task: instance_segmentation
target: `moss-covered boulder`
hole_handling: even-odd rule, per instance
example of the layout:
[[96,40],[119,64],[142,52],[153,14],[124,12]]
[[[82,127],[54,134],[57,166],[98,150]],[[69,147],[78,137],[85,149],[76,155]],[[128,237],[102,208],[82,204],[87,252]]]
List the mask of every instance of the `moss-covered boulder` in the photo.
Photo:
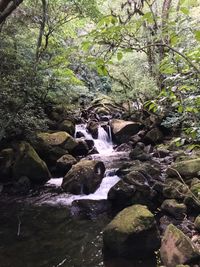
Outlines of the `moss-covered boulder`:
[[45,182],[49,180],[51,176],[46,164],[38,155],[36,151],[34,149],[29,143],[25,142],[22,142],[17,146],[16,157],[13,167],[13,177],[15,180],[19,180],[21,176],[25,176],[29,178],[32,183],[44,184]]
[[160,253],[161,259],[165,266],[170,267],[175,267],[180,264],[186,264],[196,260],[197,262],[200,258],[200,254],[198,250],[194,245],[190,239],[181,231],[176,227],[174,225],[170,224],[167,228],[162,239]]
[[170,177],[179,177],[179,175],[186,181],[192,178],[197,177],[200,175],[200,158],[196,158],[198,159],[195,159],[183,161],[173,163],[167,170],[167,175]]
[[116,119],[114,119],[110,121],[110,124],[112,132],[113,137],[115,141],[119,144],[121,144],[128,141],[131,137],[139,132],[142,127],[142,126],[140,123],[136,122],[122,120]]
[[134,205],[121,211],[106,227],[103,232],[103,237],[104,249],[105,253],[114,253],[121,256],[128,257],[136,257],[138,258],[148,256],[158,249],[160,244],[160,240],[154,216],[147,208],[146,206],[138,205]]
[[75,125],[73,121],[69,120],[65,120],[61,122],[58,127],[59,130],[62,131],[69,133],[71,136],[74,136],[75,132]]
[[87,124],[87,129],[90,134],[91,134],[94,139],[97,139],[98,137],[99,122],[92,120],[90,120]]
[[0,151],[0,182],[7,182],[12,179],[12,167],[14,159],[14,152],[12,148],[8,148],[6,149],[2,149],[4,150]]
[[183,183],[180,181],[176,179],[166,179],[163,190],[163,194],[165,198],[173,199],[182,200],[187,196],[189,190],[188,186]]
[[103,163],[103,162],[95,160],[83,160],[77,163],[78,164],[73,165],[69,172],[67,173],[63,179],[62,186],[62,187],[65,192],[69,192],[75,194],[89,194],[95,192],[96,190],[99,186],[104,176],[105,171],[105,167]]
[[166,200],[162,203],[161,208],[163,211],[168,213],[174,217],[178,219],[184,217],[186,212],[187,212],[187,208],[185,204],[184,203],[180,203],[178,202],[174,199],[169,199],[167,200]]

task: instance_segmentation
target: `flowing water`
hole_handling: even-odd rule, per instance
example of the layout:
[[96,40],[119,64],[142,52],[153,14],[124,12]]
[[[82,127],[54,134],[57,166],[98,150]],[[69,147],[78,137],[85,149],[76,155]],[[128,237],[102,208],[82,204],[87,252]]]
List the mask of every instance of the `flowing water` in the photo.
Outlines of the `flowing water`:
[[[62,182],[62,178],[51,179],[43,189],[42,193],[38,192],[27,197],[19,197],[14,199],[0,195],[0,267],[98,267],[102,266],[107,267],[156,267],[154,259],[150,259],[148,262],[132,261],[128,261],[124,259],[116,258],[103,260],[102,251],[102,230],[111,219],[105,214],[99,215],[96,219],[86,220],[71,216],[70,211],[70,205],[73,200],[82,199],[93,199],[98,200],[107,199],[107,194],[110,188],[119,181],[119,177],[115,173],[121,162],[127,158],[127,153],[114,153],[111,137],[102,127],[99,127],[99,136],[94,142],[99,154],[90,157],[104,161],[107,168],[106,174],[100,186],[94,194],[77,196],[59,192],[59,188]],[[94,139],[86,131],[85,125],[78,125],[75,131],[81,131],[87,139]]]

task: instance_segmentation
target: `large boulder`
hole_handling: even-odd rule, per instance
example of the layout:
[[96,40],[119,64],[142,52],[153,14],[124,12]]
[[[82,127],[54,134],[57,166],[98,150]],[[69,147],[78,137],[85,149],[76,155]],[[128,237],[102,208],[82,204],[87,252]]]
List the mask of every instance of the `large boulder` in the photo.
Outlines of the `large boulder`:
[[192,183],[191,184],[190,190],[189,190],[187,195],[184,200],[185,204],[191,208],[197,210],[199,213],[200,211],[200,180],[198,179],[193,179]]
[[128,141],[131,137],[139,132],[142,127],[142,126],[140,123],[136,122],[122,120],[116,119],[114,119],[110,121],[110,124],[113,136],[115,141],[119,144],[121,144]]
[[99,186],[104,176],[105,171],[105,167],[103,163],[103,162],[95,160],[83,160],[81,161],[75,165],[73,165],[69,172],[66,174],[64,178],[63,177],[62,187],[65,192],[69,192],[75,194],[89,194],[95,192],[96,190]]
[[143,258],[150,255],[159,248],[160,242],[159,234],[154,216],[147,208],[146,206],[138,205],[134,205],[121,211],[106,227],[103,232],[103,236],[104,250],[106,254],[110,252],[124,257],[132,257]]
[[161,245],[160,253],[161,259],[165,266],[170,267],[175,267],[180,264],[186,264],[200,259],[200,253],[193,243],[192,242],[185,234],[172,224],[170,224],[167,228],[164,234]]
[[200,175],[200,158],[196,158],[198,159],[195,159],[183,161],[173,163],[167,170],[167,175],[170,177],[179,177],[179,175],[186,181],[192,178],[197,177]]
[[156,127],[152,129],[148,132],[147,133],[144,137],[143,140],[144,143],[148,144],[152,144],[154,145],[161,142],[163,140],[164,136],[160,129]]
[[12,148],[6,148],[8,149],[3,149],[0,153],[0,182],[8,182],[12,177],[12,166],[14,158],[14,152]]
[[37,153],[34,149],[29,143],[25,142],[21,142],[17,147],[16,159],[15,159],[13,167],[13,178],[18,181],[21,177],[25,176],[29,178],[32,183],[44,184],[45,182],[49,180],[51,176],[45,162],[39,157]]
[[95,140],[96,138],[97,140],[98,136],[99,122],[97,121],[91,120],[87,123],[87,127],[86,127],[88,131],[92,136]]

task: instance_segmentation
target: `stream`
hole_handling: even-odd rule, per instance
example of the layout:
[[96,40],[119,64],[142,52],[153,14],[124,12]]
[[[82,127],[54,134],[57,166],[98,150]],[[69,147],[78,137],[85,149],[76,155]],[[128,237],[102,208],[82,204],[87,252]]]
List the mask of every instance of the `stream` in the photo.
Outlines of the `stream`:
[[151,259],[147,262],[128,260],[117,258],[104,259],[102,252],[102,230],[111,219],[107,214],[103,213],[92,219],[87,219],[71,216],[70,210],[70,206],[74,200],[86,199],[99,200],[106,200],[109,189],[121,179],[116,174],[116,170],[119,168],[122,161],[128,160],[128,152],[115,152],[113,148],[113,144],[109,134],[101,127],[99,129],[98,139],[93,139],[91,135],[87,133],[84,125],[77,125],[76,131],[82,132],[87,139],[92,139],[99,154],[91,155],[88,158],[102,160],[106,167],[106,173],[99,188],[93,194],[87,195],[74,195],[61,192],[59,188],[62,182],[62,178],[51,179],[40,191],[31,194],[25,197],[8,197],[0,198],[0,267],[96,267],[100,266],[109,267],[156,267],[155,259]]

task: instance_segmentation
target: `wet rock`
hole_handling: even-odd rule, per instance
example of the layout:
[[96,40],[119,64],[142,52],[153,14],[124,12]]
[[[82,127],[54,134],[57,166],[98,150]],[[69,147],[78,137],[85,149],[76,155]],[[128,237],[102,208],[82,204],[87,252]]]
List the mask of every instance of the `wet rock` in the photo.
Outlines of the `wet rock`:
[[132,203],[132,197],[133,197],[136,190],[134,186],[129,184],[122,180],[121,180],[109,190],[108,195],[108,200],[110,200],[112,204],[113,207],[118,210],[121,210],[128,206],[130,206]]
[[179,181],[180,180],[174,179],[166,179],[163,190],[163,193],[164,197],[174,199],[183,200],[187,195],[189,190],[188,186]]
[[195,179],[195,183],[193,179],[193,183],[192,183],[189,191],[187,195],[184,200],[184,203],[191,208],[196,210],[196,211],[200,212],[200,181],[199,179]]
[[138,146],[136,146],[130,153],[129,155],[130,159],[135,160],[146,161],[150,160],[151,156],[149,154],[145,153],[143,149]]
[[162,210],[168,213],[174,217],[177,218],[184,218],[185,215],[187,211],[187,209],[186,205],[182,203],[178,203],[175,199],[168,199],[163,202],[161,206],[161,210]]
[[77,144],[75,148],[71,151],[71,154],[76,157],[77,156],[85,156],[87,155],[89,151],[89,147],[86,141],[81,138],[80,139],[76,139]]
[[147,134],[144,136],[143,141],[146,144],[152,144],[154,145],[161,142],[161,140],[162,142],[164,137],[163,134],[160,129],[156,127],[156,128],[151,129],[148,133],[147,131]]
[[160,255],[162,260],[164,264],[165,265],[169,267],[176,267],[176,265],[181,264],[186,264],[196,260],[200,259],[200,254],[199,252],[192,242],[184,233],[174,226],[174,225],[170,224],[167,228],[161,243]]
[[150,255],[159,248],[160,242],[159,234],[154,216],[145,206],[139,205],[134,205],[121,211],[106,227],[103,232],[103,236],[104,250],[105,253],[113,253],[125,257],[129,257],[144,258]]
[[0,152],[0,182],[7,182],[11,180],[12,178],[12,166],[14,159],[14,152],[12,148],[8,148],[1,151]]
[[139,123],[134,122],[130,121],[118,120],[119,119],[114,119],[110,121],[110,124],[113,136],[115,141],[119,144],[121,144],[128,141],[133,135],[137,134],[142,127],[143,126]]
[[99,186],[104,176],[105,171],[105,167],[103,163],[103,162],[95,160],[83,160],[81,161],[75,165],[73,165],[69,172],[66,174],[64,178],[63,177],[62,187],[65,192],[69,192],[75,194],[89,194],[95,192],[96,190]]
[[31,188],[31,182],[29,178],[25,176],[22,176],[22,178],[21,176],[17,182],[16,181],[15,188],[18,193],[26,194],[30,192],[29,191]]
[[196,229],[200,232],[200,215],[196,217],[194,224]]
[[88,132],[89,132],[95,140],[96,138],[97,140],[98,136],[99,122],[97,121],[90,120],[87,124],[86,129],[87,127]]
[[169,156],[170,152],[169,150],[163,148],[160,148],[156,149],[156,150],[153,154],[154,157],[160,158],[164,158],[168,156]]
[[128,144],[124,143],[120,145],[114,150],[117,152],[125,152],[125,151],[129,152],[132,148],[132,146]]
[[77,163],[77,161],[72,155],[68,154],[67,154],[63,156],[57,160],[56,168],[56,172],[58,175],[59,176],[63,176],[71,169],[72,165],[73,165]]
[[69,133],[71,136],[74,136],[75,132],[75,126],[74,122],[73,122],[70,120],[65,120],[61,122],[58,127],[59,130],[62,131]]
[[38,155],[34,149],[30,144],[26,142],[21,142],[17,147],[17,156],[13,166],[13,178],[18,181],[20,177],[25,176],[29,178],[32,183],[36,183],[43,184],[50,179],[51,176],[46,164]]
[[167,175],[170,177],[179,177],[179,175],[186,181],[190,179],[191,178],[198,177],[200,173],[200,158],[196,159],[194,159],[185,161],[177,162],[173,163],[167,170]]
[[96,200],[86,199],[82,199],[80,200],[76,200],[72,202],[71,208],[71,212],[72,216],[80,217],[82,218],[89,219],[93,219],[97,217],[97,216],[109,211],[111,207],[110,203],[106,200]]

